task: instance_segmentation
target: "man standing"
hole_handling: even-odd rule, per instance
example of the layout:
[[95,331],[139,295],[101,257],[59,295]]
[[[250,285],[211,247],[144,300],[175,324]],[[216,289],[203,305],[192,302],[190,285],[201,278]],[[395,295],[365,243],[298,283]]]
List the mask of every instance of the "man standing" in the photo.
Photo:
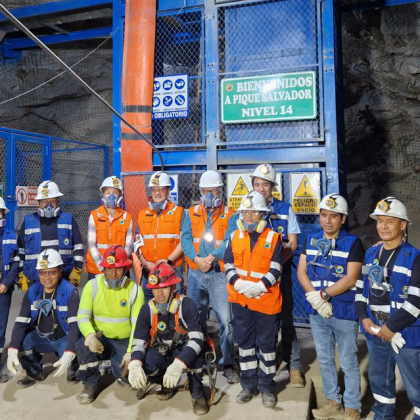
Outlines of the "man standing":
[[189,266],[188,277],[188,296],[196,303],[203,325],[205,325],[207,318],[209,301],[216,315],[220,330],[220,338],[223,357],[219,363],[223,366],[224,374],[229,384],[239,382],[239,376],[234,367],[234,349],[231,306],[228,300],[224,267],[222,259],[225,251],[226,244],[231,234],[236,228],[237,215],[222,202],[222,194],[223,182],[220,173],[213,170],[208,170],[202,174],[199,185],[201,193],[201,204],[191,207],[186,216],[183,224],[181,244]]
[[63,261],[59,253],[52,249],[47,249],[39,255],[36,266],[39,274],[39,282],[34,283],[24,296],[19,315],[16,319],[8,352],[8,359],[7,363],[8,369],[17,376],[17,369],[21,363],[26,373],[26,377],[18,381],[17,385],[22,388],[27,388],[44,379],[42,371],[42,353],[57,353],[60,358],[53,366],[59,368],[53,376],[59,376],[67,372],[67,380],[72,383],[77,383],[75,371],[78,369],[76,365],[69,371],[76,356],[75,345],[79,337],[79,330],[77,326],[77,312],[79,301],[78,291],[72,284],[62,278]]
[[[184,209],[168,200],[171,184],[170,177],[164,172],[155,172],[151,177],[148,185],[151,191],[151,195],[152,201],[149,202],[149,208],[141,210],[139,214],[138,221],[139,232],[141,236],[142,244],[135,248],[139,249],[140,259],[144,268],[142,284],[145,297],[147,301],[153,298],[152,291],[146,287],[148,282],[148,274],[158,262],[164,261],[173,266],[177,272],[178,277],[183,279],[183,254],[180,241]],[[182,288],[182,282],[178,285],[180,291]]]
[[[298,278],[306,294],[312,332],[322,377],[324,392],[328,400],[323,408],[311,410],[316,419],[349,419],[356,420],[360,419],[361,402],[360,373],[357,355],[357,341],[358,327],[354,305],[355,293],[355,286],[362,264],[364,250],[360,239],[342,229],[348,213],[348,206],[346,200],[338,194],[328,194],[320,202],[320,218],[321,231],[308,235],[301,253],[298,269]],[[345,413],[341,405],[342,398],[338,384],[338,377],[335,359],[335,348],[337,344],[342,369],[344,373],[345,388],[344,397]]]
[[304,386],[304,380],[301,372],[302,368],[300,360],[300,346],[297,337],[293,321],[293,310],[294,306],[293,295],[292,267],[293,255],[298,246],[298,236],[301,232],[295,214],[291,205],[283,201],[276,199],[273,195],[277,185],[276,178],[276,172],[274,168],[271,164],[262,164],[257,167],[252,175],[251,174],[253,189],[261,194],[266,199],[270,212],[267,216],[268,226],[275,231],[282,235],[283,244],[282,261],[282,272],[280,285],[283,301],[281,316],[281,338],[282,360],[286,362],[289,371],[290,383],[292,387],[300,388]]
[[78,225],[72,214],[60,210],[59,197],[63,196],[55,182],[45,181],[39,185],[35,199],[38,200],[38,211],[25,217],[19,232],[18,241],[20,264],[20,271],[17,285],[24,291],[28,290],[29,282],[38,282],[38,273],[36,267],[38,256],[46,249],[53,249],[59,252],[63,260],[62,277],[78,287],[84,262],[84,246]]
[[358,318],[361,323],[361,330],[366,336],[369,355],[369,380],[371,390],[376,401],[373,410],[375,414],[374,419],[395,419],[396,385],[395,366],[399,368],[409,399],[414,406],[414,419],[420,419],[420,278],[420,251],[406,241],[406,228],[411,222],[408,218],[405,205],[399,200],[393,197],[387,197],[379,202],[370,217],[376,220],[377,231],[382,242],[367,250],[362,271],[364,277],[358,286],[356,298],[356,309]]

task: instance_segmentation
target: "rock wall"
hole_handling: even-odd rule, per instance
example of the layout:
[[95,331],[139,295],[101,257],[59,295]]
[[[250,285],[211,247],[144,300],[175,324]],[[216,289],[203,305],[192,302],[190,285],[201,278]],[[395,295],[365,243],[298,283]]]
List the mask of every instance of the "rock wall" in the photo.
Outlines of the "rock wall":
[[409,216],[414,222],[409,231],[410,242],[420,246],[420,214],[418,205],[420,190],[420,42],[420,3],[354,13],[345,13],[342,17],[344,89],[345,126],[346,130],[348,197],[351,209],[349,217],[350,229],[363,238],[368,246],[377,239],[374,221],[368,217],[377,201],[389,195],[398,197],[408,206]]

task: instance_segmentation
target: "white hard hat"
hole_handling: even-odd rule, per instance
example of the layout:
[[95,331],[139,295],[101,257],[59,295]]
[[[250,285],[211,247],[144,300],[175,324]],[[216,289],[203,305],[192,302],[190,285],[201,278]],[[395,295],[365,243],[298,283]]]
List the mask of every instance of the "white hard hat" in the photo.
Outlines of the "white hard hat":
[[250,210],[267,212],[271,210],[267,207],[267,204],[265,198],[259,193],[255,191],[252,191],[242,199],[240,206],[237,211],[245,211]]
[[320,210],[322,209],[346,215],[348,215],[348,205],[346,200],[340,195],[336,193],[332,193],[334,194],[329,194],[323,197],[323,198],[320,204]]
[[369,216],[377,221],[377,216],[388,216],[398,218],[406,221],[410,224],[412,224],[411,220],[407,217],[407,211],[406,207],[401,201],[394,197],[388,197],[378,202],[374,212]]
[[106,188],[115,188],[121,191],[122,193],[123,189],[122,183],[121,181],[118,177],[114,176],[110,176],[110,177],[105,178],[100,188],[101,193]]
[[167,173],[160,171],[161,172],[157,172],[152,175],[149,181],[148,187],[171,187],[171,182],[170,178]]
[[199,184],[199,188],[216,188],[221,187],[223,186],[223,182],[222,177],[220,173],[214,170],[209,170],[205,172],[201,175],[201,176]]
[[6,207],[4,199],[1,196],[0,198],[0,209],[1,209],[5,210],[5,214],[9,212],[8,208]]
[[60,197],[64,195],[60,192],[58,187],[56,183],[50,180],[46,180],[48,181],[43,181],[38,187],[37,191],[37,195],[34,199],[38,200],[53,198]]
[[61,256],[56,250],[52,249],[47,249],[43,251],[42,251],[39,256],[37,260],[36,270],[37,269],[39,270],[44,269],[57,267],[63,265],[63,262]]
[[262,164],[257,167],[252,175],[250,175],[252,179],[253,178],[256,177],[264,179],[269,181],[273,183],[277,186],[278,185],[276,181],[276,172],[274,168],[271,164]]

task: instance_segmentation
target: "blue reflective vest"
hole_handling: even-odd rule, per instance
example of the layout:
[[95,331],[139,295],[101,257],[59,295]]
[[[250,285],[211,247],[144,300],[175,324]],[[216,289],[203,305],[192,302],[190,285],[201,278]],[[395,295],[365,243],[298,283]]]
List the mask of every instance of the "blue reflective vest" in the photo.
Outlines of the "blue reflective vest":
[[271,205],[272,209],[269,220],[269,227],[278,233],[282,234],[283,241],[288,241],[288,226],[289,210],[291,207],[291,205],[283,201],[281,201],[273,197]]
[[[24,243],[25,241],[25,257],[23,269],[24,274],[28,277],[31,282],[38,282],[38,271],[36,267],[38,257],[41,251],[41,243],[42,239],[41,235],[40,216],[36,213],[34,213],[29,215],[25,216],[24,224],[25,228]],[[70,272],[73,268],[74,264],[73,251],[73,243],[72,224],[73,218],[71,214],[66,212],[61,212],[57,218],[58,248],[63,261],[63,271]],[[55,250],[57,247],[55,244]]]
[[3,265],[2,269],[3,271],[3,278],[7,277],[8,272],[10,271],[11,265],[13,261],[14,255],[17,256],[18,254],[17,237],[14,231],[10,231],[9,229],[5,228],[1,239],[2,253]]
[[[407,243],[403,243],[399,252],[395,260],[390,279],[390,283],[392,287],[389,293],[390,303],[390,312],[391,316],[402,307],[404,306],[410,292],[411,271],[415,260],[420,253],[420,250]],[[418,317],[414,323],[400,331],[406,343],[403,347],[410,348],[420,348],[420,317]],[[367,313],[370,319],[375,322],[369,303],[370,283],[367,275],[364,275],[363,296],[367,301]],[[377,257],[381,246],[368,248],[365,258],[365,264],[371,266]],[[375,338],[366,332],[361,324],[361,330],[369,340]],[[412,293],[417,295],[417,291],[413,289]]]
[[[76,322],[76,319],[72,320],[68,320],[68,303],[75,288],[69,281],[62,279],[58,285],[56,292],[56,298],[54,299],[55,305],[55,312],[62,328],[67,335],[69,328],[69,322]],[[37,325],[39,310],[36,306],[35,302],[43,299],[43,295],[44,287],[39,281],[29,288],[28,292],[28,296],[31,307],[31,326]]]
[[[331,250],[326,259],[321,255],[316,247],[311,245],[311,238],[318,240],[324,238],[324,233],[321,229],[319,233],[311,234],[307,235],[306,252],[307,272],[312,284],[316,290],[324,290],[347,275],[347,262],[350,251],[357,237],[343,230],[340,231],[338,237],[335,241],[335,248]],[[336,296],[332,297],[331,302],[333,309],[333,316],[338,319],[351,320],[357,321],[354,303],[356,291],[356,286],[346,292]],[[333,266],[330,271],[329,275],[319,278],[314,274],[314,270],[319,275],[327,272],[324,269],[313,266],[309,266],[309,262],[314,261],[318,263],[324,264],[328,266]],[[317,314],[317,311],[313,310],[312,306],[307,301],[307,309],[310,314]],[[318,255],[315,261],[316,254]]]

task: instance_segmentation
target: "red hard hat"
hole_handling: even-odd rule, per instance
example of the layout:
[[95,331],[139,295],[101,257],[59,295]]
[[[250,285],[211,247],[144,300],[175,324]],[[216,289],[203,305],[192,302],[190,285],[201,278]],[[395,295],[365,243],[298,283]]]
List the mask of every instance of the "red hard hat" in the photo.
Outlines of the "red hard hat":
[[176,275],[175,271],[169,264],[162,262],[154,267],[150,273],[148,280],[147,288],[152,289],[157,289],[162,288],[169,287],[176,284],[181,282],[182,280]]
[[105,252],[103,256],[103,261],[99,265],[106,268],[112,268],[131,267],[132,261],[128,257],[125,248],[120,245],[111,245]]

